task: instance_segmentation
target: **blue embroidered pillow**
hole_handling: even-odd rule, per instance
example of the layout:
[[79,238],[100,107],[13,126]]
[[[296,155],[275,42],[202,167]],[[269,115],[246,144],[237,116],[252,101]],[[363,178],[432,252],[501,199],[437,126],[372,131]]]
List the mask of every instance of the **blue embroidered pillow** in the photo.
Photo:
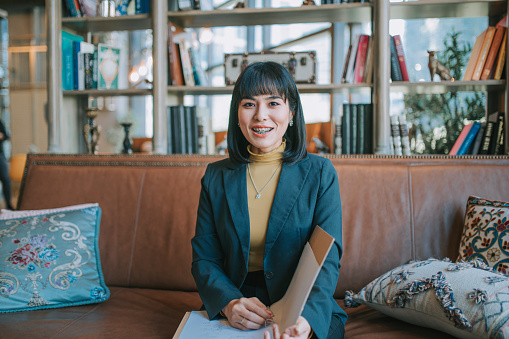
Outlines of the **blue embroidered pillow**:
[[348,292],[345,301],[345,306],[354,307],[363,304],[373,308],[389,316],[420,326],[433,328],[450,334],[459,338],[509,338],[509,276],[503,274],[492,269],[479,259],[469,262],[452,263],[447,259],[443,260],[429,259],[424,261],[419,261],[397,267],[372,281],[358,293]]
[[467,203],[462,238],[460,244],[458,261],[463,260],[468,261],[474,259],[481,259],[489,266],[502,273],[509,274],[509,203],[500,201],[489,200],[471,196]]
[[105,283],[101,270],[98,243],[101,210],[97,203],[80,209],[67,208],[57,209],[48,213],[32,211],[23,217],[12,213],[12,218],[0,220],[0,312],[9,312],[53,308],[102,302],[109,298],[110,293]]

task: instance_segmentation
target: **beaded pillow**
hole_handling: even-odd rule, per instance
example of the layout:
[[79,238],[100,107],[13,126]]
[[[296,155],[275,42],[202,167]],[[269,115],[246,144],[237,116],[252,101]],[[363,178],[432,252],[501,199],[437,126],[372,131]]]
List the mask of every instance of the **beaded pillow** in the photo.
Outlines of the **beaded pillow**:
[[62,307],[102,302],[109,298],[109,290],[104,282],[100,264],[98,241],[101,211],[98,203],[78,207],[74,206],[51,210],[13,212],[10,217],[4,215],[0,223],[0,312],[10,312]]
[[390,316],[417,325],[436,329],[450,334],[459,338],[504,338],[509,337],[509,277],[493,270],[481,260],[476,260],[469,262],[452,263],[449,259],[440,260],[430,259],[423,261],[419,261],[400,266],[386,273],[372,281],[358,293],[348,292],[345,299],[345,307],[355,307],[362,303]]
[[464,227],[460,245],[458,261],[463,260],[468,261],[474,259],[481,259],[489,266],[505,274],[509,274],[509,202],[494,201],[471,196],[468,200],[466,208]]

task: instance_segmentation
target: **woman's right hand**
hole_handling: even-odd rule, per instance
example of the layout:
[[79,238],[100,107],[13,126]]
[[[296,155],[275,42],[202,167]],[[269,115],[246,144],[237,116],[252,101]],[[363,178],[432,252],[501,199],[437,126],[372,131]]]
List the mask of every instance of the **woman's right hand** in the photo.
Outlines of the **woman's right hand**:
[[222,310],[229,322],[231,326],[243,330],[247,330],[258,329],[265,325],[266,320],[272,320],[272,313],[256,296],[251,298],[245,298],[235,299],[229,302]]

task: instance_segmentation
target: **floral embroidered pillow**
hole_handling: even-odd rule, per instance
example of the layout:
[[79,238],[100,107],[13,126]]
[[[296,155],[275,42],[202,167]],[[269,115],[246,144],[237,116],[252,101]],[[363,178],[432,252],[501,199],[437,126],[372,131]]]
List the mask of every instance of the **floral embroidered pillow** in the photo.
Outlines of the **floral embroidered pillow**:
[[367,305],[389,316],[417,325],[436,329],[460,338],[509,338],[509,277],[488,267],[483,261],[478,259],[470,262],[453,263],[448,259],[441,260],[429,259],[424,261],[419,261],[400,266],[386,273],[372,281],[358,293],[348,292],[344,302],[346,307],[355,307],[361,304]]
[[509,202],[494,201],[471,196],[468,200],[466,208],[465,219],[463,233],[460,244],[458,261],[463,260],[467,261],[478,258],[484,261],[487,265],[504,274],[509,274]]
[[98,241],[101,212],[99,204],[91,204],[79,209],[67,208],[57,209],[52,212],[44,211],[31,211],[30,215],[13,214],[11,218],[0,220],[0,312],[11,312],[80,305],[101,302],[107,300],[110,294],[103,277],[100,264]]

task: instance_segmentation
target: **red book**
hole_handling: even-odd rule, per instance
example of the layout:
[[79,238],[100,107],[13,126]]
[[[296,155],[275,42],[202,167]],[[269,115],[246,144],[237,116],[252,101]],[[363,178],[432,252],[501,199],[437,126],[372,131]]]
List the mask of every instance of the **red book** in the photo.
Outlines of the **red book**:
[[473,124],[474,123],[465,125],[459,136],[455,142],[450,152],[449,151],[449,155],[457,155],[458,153],[458,151],[469,132]]
[[363,35],[365,34],[359,36],[359,42],[356,57],[354,75],[354,79],[353,83],[362,83],[363,81],[365,68],[366,58],[366,54],[368,46],[369,39],[369,35]]
[[394,40],[399,63],[400,65],[401,72],[403,79],[403,81],[409,81],[409,77],[406,64],[406,60],[404,54],[401,37],[398,35],[394,35]]
[[505,15],[496,25],[495,27],[503,26],[507,28],[507,15]]
[[505,31],[507,28],[503,26],[496,27],[496,29],[492,44],[491,45],[483,70],[481,74],[481,80],[485,80],[489,79],[490,74],[492,70],[496,58],[499,53],[499,49],[502,42],[502,38],[504,37]]

